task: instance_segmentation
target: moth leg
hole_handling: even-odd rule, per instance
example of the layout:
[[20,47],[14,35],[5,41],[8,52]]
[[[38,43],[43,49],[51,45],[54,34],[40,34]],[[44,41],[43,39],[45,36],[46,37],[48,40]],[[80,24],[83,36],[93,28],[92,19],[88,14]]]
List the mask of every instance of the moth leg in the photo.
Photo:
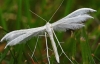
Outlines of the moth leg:
[[48,49],[47,38],[46,34],[47,35],[45,31],[45,35],[46,44],[47,56],[47,57],[49,64],[50,64],[49,54]]
[[37,46],[38,41],[40,36],[38,36],[37,39],[35,46],[35,47],[31,56],[32,58],[34,54]]
[[66,59],[67,57],[69,61],[73,64],[74,64],[71,59],[67,56],[62,47],[60,44],[59,40],[58,40],[56,35],[53,29],[52,30],[54,35],[58,43],[58,44],[60,47],[62,51],[62,52],[66,57]]
[[[49,37],[47,33],[46,34],[46,38]],[[43,37],[44,36],[45,38],[45,35],[38,35]],[[53,51],[52,49],[48,48],[48,50]],[[44,51],[46,50],[45,48]]]
[[48,48],[50,51],[54,51],[52,49]]
[[[42,37],[44,36],[45,38],[45,35],[38,35]],[[49,37],[47,33],[46,36],[47,37]]]
[[[65,42],[58,42],[62,44]],[[58,43],[57,47],[57,49],[59,45]]]
[[[61,52],[59,56],[63,55],[62,54],[62,52]],[[58,42],[62,44],[65,42]],[[59,45],[58,43],[57,47],[57,49]]]
[[[48,48],[48,50],[53,51],[52,49]],[[47,49],[43,50],[46,51],[46,50]]]
[[46,35],[39,35],[37,38],[37,39],[34,50],[31,56],[32,58],[34,54],[36,49],[39,38],[44,36]]

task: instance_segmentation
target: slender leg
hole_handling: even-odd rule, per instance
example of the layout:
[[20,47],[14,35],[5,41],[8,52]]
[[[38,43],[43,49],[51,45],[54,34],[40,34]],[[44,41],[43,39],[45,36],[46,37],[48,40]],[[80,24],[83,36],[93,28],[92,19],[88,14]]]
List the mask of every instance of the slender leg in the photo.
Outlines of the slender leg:
[[[53,51],[52,49],[48,48],[48,50]],[[46,50],[45,48],[44,51]]]
[[65,55],[72,64],[74,64],[66,54],[63,49],[61,45],[60,44],[59,40],[57,38],[55,33],[53,29],[52,30],[57,41],[59,46],[60,46],[61,49],[63,54]]
[[47,38],[46,33],[45,31],[45,35],[46,45],[47,53],[47,57],[49,64],[50,64],[49,53],[48,54],[48,49]]
[[[26,43],[26,44],[31,52],[32,54],[32,49],[30,47],[28,43]],[[37,63],[38,63],[38,62],[37,58],[33,55]],[[31,58],[32,58],[32,57],[31,56]]]
[[38,36],[35,46],[34,50],[31,57],[33,57],[34,54],[36,49],[39,38],[39,36]]

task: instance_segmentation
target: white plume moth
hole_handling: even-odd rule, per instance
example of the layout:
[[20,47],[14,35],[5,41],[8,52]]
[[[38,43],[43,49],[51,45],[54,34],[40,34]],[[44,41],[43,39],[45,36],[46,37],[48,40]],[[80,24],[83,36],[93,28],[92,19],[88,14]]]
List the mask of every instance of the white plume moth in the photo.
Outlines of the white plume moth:
[[[60,47],[62,51],[63,54],[64,52],[65,56],[71,61],[72,64],[74,63],[70,60],[63,50],[58,40],[54,31],[66,31],[66,29],[71,29],[76,30],[74,29],[79,29],[85,26],[82,22],[86,21],[87,19],[94,18],[86,13],[90,12],[94,12],[97,11],[90,8],[82,8],[80,9],[79,9],[71,13],[65,17],[53,23],[51,23],[47,22],[46,25],[40,27],[28,29],[16,30],[6,34],[1,40],[1,42],[5,40],[8,42],[6,46],[5,45],[5,49],[7,46],[11,46],[22,43],[23,42],[25,42],[31,38],[35,36],[36,36],[40,35],[44,33],[46,38],[46,34],[48,34],[49,38],[50,38],[53,49],[55,56],[56,59],[58,63],[60,63],[59,59],[59,55],[57,49],[54,39],[53,34],[57,40],[58,44]],[[49,55],[48,57],[48,51],[47,40],[46,42],[47,52],[47,56],[49,63],[50,64],[49,57],[48,59]],[[49,22],[51,19],[54,15],[50,18]],[[57,11],[59,8],[55,11],[57,12]],[[37,15],[37,16],[41,18],[41,17]],[[42,19],[46,21],[46,20],[42,18]],[[36,15],[35,12],[34,14]]]

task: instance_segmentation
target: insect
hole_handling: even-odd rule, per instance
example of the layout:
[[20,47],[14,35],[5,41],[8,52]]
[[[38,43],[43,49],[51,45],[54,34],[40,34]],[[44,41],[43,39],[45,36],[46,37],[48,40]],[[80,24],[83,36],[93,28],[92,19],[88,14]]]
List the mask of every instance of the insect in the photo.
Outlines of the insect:
[[[45,33],[49,35],[51,42],[55,55],[55,57],[58,63],[59,63],[59,56],[56,45],[54,39],[53,34],[55,36],[61,49],[62,49],[62,48],[54,32],[55,31],[66,31],[66,29],[73,29],[73,30],[81,28],[85,26],[82,22],[83,22],[88,19],[92,18],[94,18],[86,13],[90,12],[94,12],[97,11],[90,8],[82,8],[80,9],[79,9],[75,11],[63,18],[53,23],[51,23],[47,22],[46,25],[40,27],[28,29],[16,30],[6,34],[1,40],[1,42],[5,40],[8,42],[6,46],[5,45],[5,49],[7,46],[11,46],[22,43],[22,42],[26,42],[28,40],[33,37],[42,34],[40,33]],[[64,52],[63,49],[62,52]]]
[[[62,53],[64,53],[67,58],[72,62],[70,63],[73,63],[68,57],[63,50],[63,49],[60,44],[59,40],[58,40],[54,31],[63,31],[63,32],[67,30],[68,29],[73,29],[71,30],[79,29],[85,26],[82,22],[86,21],[87,19],[94,18],[88,14],[86,13],[91,12],[95,12],[96,10],[89,8],[83,8],[79,9],[71,13],[65,17],[53,23],[51,23],[47,22],[46,25],[40,27],[27,29],[16,30],[6,34],[1,40],[1,42],[5,40],[8,42],[6,46],[4,47],[7,48],[7,46],[11,46],[22,43],[23,42],[25,42],[33,37],[43,34],[45,34],[45,38],[48,33],[49,38],[50,38],[53,49],[55,56],[57,62],[60,63],[59,59],[59,55],[57,49],[54,39],[54,37],[53,37],[54,35],[57,40],[58,44],[60,47],[62,51]],[[46,43],[46,47],[48,48],[47,44],[47,40]],[[47,56],[49,57],[48,54],[48,49],[47,52]],[[49,60],[49,59],[48,57],[48,62]]]

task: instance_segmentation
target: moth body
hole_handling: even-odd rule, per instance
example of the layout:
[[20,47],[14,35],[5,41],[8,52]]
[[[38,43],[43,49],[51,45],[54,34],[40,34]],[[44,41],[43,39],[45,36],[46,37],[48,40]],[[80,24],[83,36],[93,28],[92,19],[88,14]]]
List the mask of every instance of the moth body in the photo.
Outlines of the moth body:
[[53,47],[54,53],[57,61],[59,64],[59,56],[55,42],[53,37],[53,33],[51,24],[48,22],[46,25],[46,30],[50,38],[52,47]]

